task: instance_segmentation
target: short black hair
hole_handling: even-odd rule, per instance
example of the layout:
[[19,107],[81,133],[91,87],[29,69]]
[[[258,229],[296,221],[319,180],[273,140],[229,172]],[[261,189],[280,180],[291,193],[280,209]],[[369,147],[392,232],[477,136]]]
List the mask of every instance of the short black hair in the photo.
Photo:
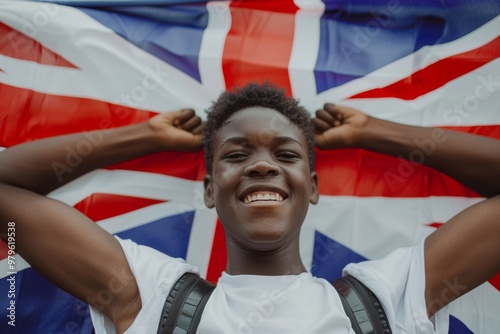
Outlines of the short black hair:
[[299,105],[299,101],[286,95],[284,90],[268,82],[263,83],[250,83],[244,86],[223,92],[207,111],[207,119],[204,131],[204,148],[207,173],[211,174],[213,165],[213,153],[215,136],[226,120],[233,114],[238,111],[251,107],[264,107],[272,109],[282,114],[296,126],[303,134],[306,140],[308,147],[308,155],[310,170],[314,170],[315,160],[315,155],[313,127],[310,118],[310,114],[304,107]]

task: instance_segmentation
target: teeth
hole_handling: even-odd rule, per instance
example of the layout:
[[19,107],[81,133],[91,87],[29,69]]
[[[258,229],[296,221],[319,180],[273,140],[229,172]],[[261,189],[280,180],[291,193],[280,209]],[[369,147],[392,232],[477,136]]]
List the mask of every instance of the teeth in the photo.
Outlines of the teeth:
[[253,193],[246,196],[243,201],[246,204],[251,203],[257,201],[283,201],[283,196],[277,193],[267,192],[259,192],[257,193]]

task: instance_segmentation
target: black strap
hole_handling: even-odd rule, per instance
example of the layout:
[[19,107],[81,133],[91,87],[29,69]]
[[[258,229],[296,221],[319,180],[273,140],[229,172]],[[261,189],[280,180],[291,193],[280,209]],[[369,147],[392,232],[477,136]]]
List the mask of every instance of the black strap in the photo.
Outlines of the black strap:
[[375,295],[363,284],[352,276],[347,276],[333,282],[332,285],[335,287],[339,294],[345,311],[351,321],[352,327],[356,334],[388,334],[392,333],[390,327],[386,314],[381,304]]
[[165,302],[158,329],[157,334],[194,334],[199,324],[204,307],[215,287],[213,284],[193,273],[186,273],[180,277],[171,290]]

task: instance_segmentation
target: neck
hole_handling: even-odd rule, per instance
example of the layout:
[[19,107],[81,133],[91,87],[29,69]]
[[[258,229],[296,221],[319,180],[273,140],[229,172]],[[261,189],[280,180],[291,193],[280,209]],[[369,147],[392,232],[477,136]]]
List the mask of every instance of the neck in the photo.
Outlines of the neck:
[[285,275],[296,275],[307,271],[301,260],[298,245],[291,243],[284,247],[270,250],[260,251],[243,247],[227,239],[227,250],[228,258],[226,272],[232,275],[239,275],[243,274],[272,276]]

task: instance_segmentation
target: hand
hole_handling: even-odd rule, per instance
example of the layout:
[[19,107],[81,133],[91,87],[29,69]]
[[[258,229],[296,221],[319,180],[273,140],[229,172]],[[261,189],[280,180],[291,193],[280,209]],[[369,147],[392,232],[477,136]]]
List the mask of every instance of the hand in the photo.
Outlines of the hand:
[[311,120],[315,130],[315,137],[316,145],[321,149],[330,149],[356,147],[360,144],[359,141],[364,129],[372,118],[359,110],[348,107],[335,105],[327,102],[322,109],[316,111],[316,117]]
[[195,114],[194,110],[190,109],[181,109],[183,110],[161,113],[151,118],[148,122],[150,126],[160,139],[162,144],[166,150],[172,151],[191,152],[201,149],[203,142],[203,138],[202,134],[204,125],[200,117]]

